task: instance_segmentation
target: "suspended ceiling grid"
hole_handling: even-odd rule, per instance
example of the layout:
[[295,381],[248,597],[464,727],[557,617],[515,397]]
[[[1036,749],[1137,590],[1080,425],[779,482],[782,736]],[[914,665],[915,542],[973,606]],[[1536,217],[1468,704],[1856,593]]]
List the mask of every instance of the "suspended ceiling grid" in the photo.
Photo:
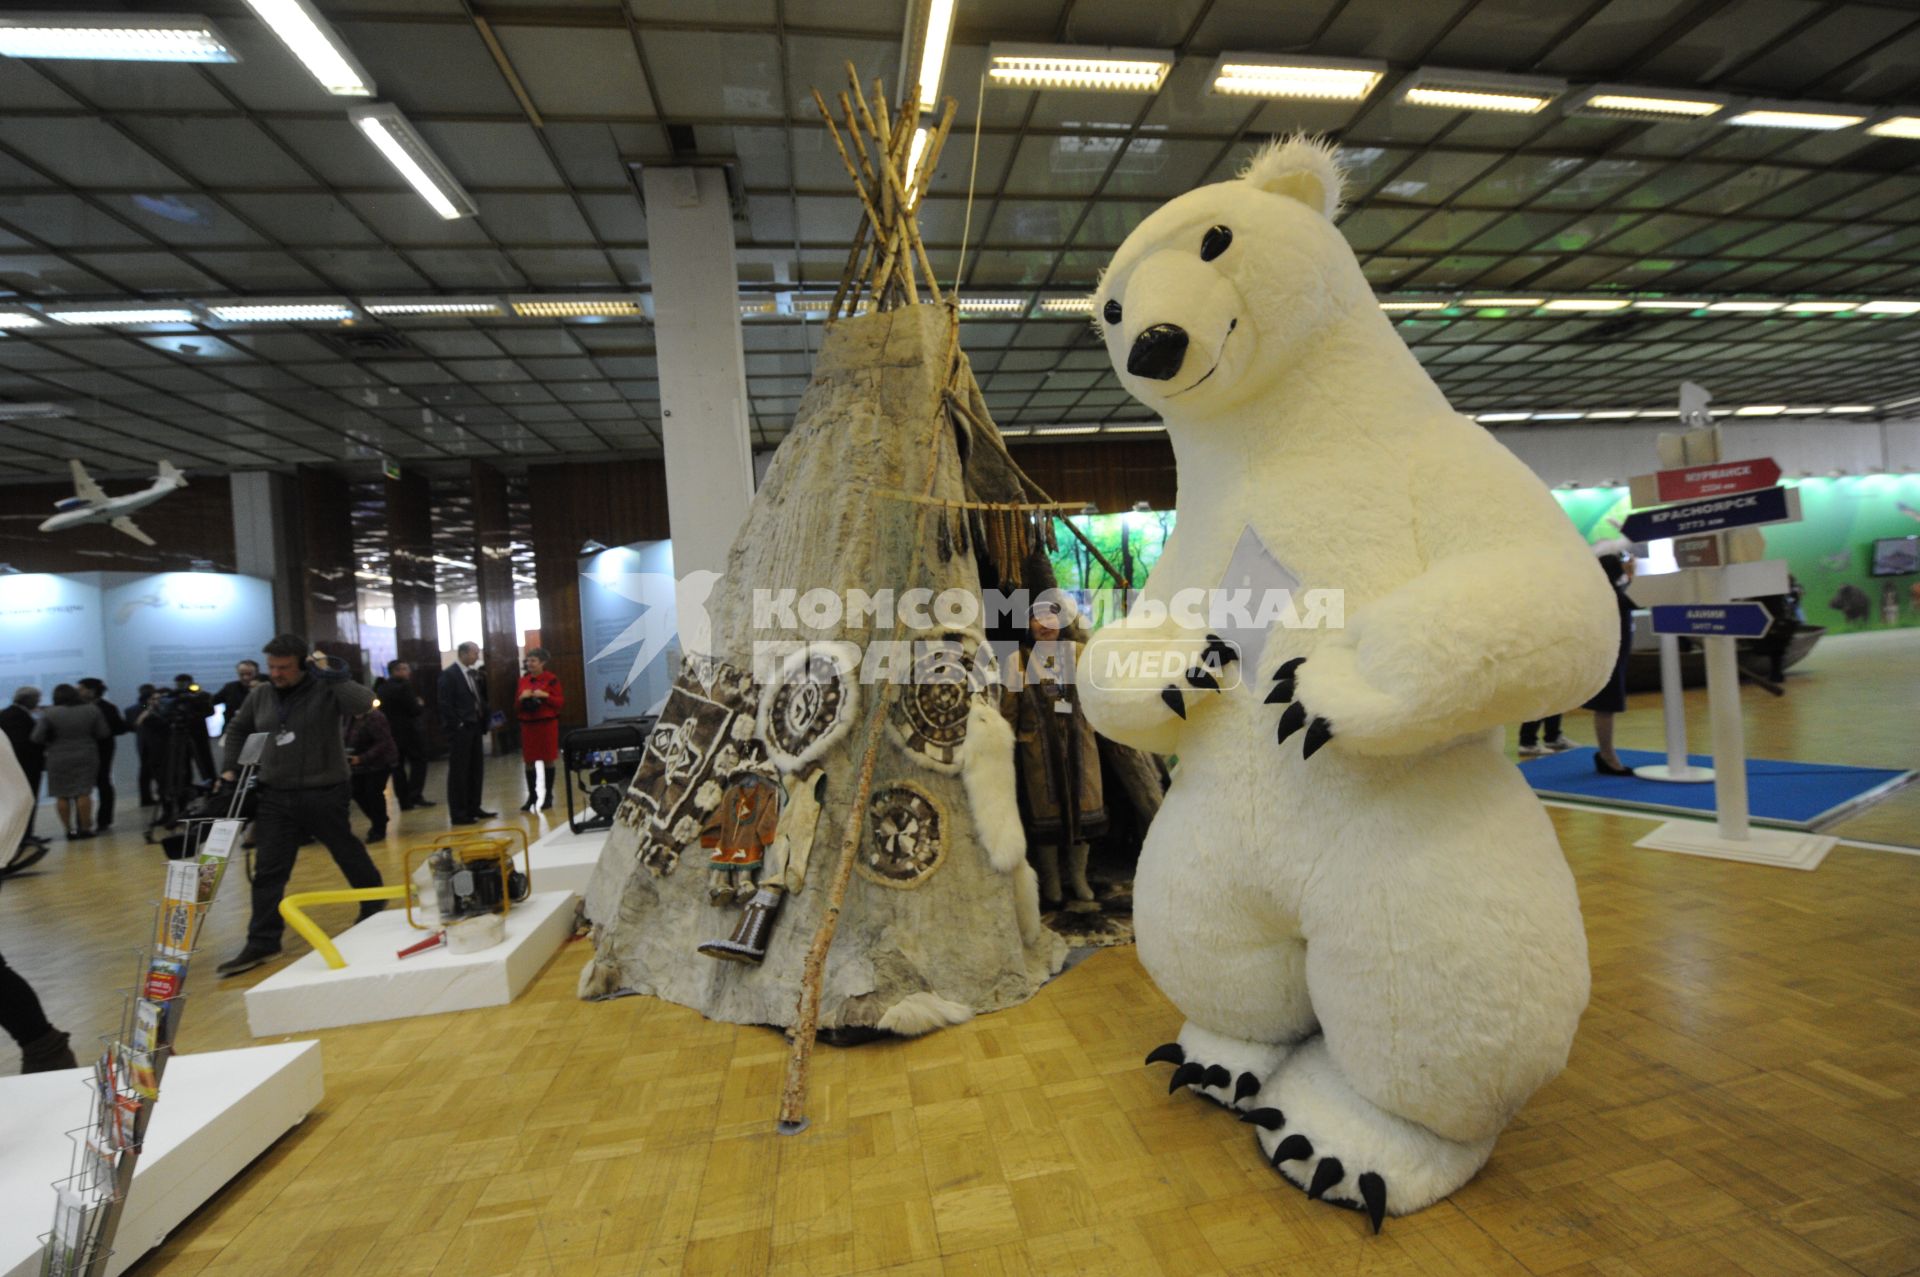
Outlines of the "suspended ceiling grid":
[[[1231,174],[1254,142],[1296,128],[1333,133],[1354,175],[1342,228],[1382,296],[1486,290],[1797,297],[1920,296],[1920,143],[1837,134],[1438,111],[1390,104],[1392,82],[1415,66],[1437,65],[1879,105],[1920,105],[1920,14],[1907,5],[1806,0],[1297,0],[963,0],[945,84],[961,108],[920,220],[937,270],[952,271],[968,236],[964,294],[1022,299],[1087,292],[1125,232],[1164,198]],[[633,165],[694,157],[732,161],[745,198],[738,228],[743,294],[834,285],[858,208],[807,94],[841,85],[843,59],[893,82],[905,10],[899,0],[562,0],[507,5],[443,0],[319,0],[322,11],[480,205],[478,219],[442,223],[391,173],[305,73],[239,2],[169,4],[209,13],[244,58],[225,67],[0,60],[0,287],[22,302],[647,291],[647,235]],[[187,466],[555,459],[657,453],[659,393],[652,329],[641,321],[363,319],[352,327],[204,324],[125,331],[39,328],[0,338],[0,401],[55,403],[67,418],[0,422],[0,476],[58,473],[70,455],[128,472],[165,455]],[[1444,313],[1402,318],[1399,329],[1463,410],[1664,407],[1682,376],[1709,384],[1724,402],[1889,405],[1920,393],[1914,318]],[[1141,422],[1080,318],[970,319],[963,337],[997,419],[1012,430]],[[976,91],[990,39],[1170,47],[1181,59],[1155,95]],[[1366,104],[1257,103],[1207,92],[1213,55],[1225,49],[1384,58],[1395,70]],[[789,428],[821,332],[817,321],[759,317],[743,323],[755,444],[768,447]]]

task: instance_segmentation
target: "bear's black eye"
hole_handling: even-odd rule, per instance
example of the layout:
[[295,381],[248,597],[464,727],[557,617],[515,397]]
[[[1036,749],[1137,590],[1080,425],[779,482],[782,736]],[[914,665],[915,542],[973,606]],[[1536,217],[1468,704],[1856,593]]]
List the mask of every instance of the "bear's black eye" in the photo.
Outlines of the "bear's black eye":
[[1103,309],[1103,317],[1108,324],[1119,324],[1122,320],[1123,313],[1121,305],[1117,300],[1109,299]]
[[1231,244],[1233,236],[1231,229],[1223,225],[1215,225],[1206,232],[1201,245],[1200,256],[1203,261],[1211,261],[1223,254]]

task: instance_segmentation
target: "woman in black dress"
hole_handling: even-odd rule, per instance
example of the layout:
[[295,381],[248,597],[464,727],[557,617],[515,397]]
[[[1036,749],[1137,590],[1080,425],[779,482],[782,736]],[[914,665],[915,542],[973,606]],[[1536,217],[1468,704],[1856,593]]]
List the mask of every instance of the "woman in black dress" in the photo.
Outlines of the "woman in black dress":
[[1582,707],[1594,712],[1596,749],[1594,764],[1597,771],[1607,775],[1632,775],[1631,770],[1623,765],[1614,748],[1614,716],[1626,710],[1626,675],[1632,636],[1632,614],[1634,604],[1626,591],[1634,576],[1632,556],[1609,549],[1598,552],[1596,560],[1615,592],[1619,619],[1619,644],[1615,665],[1607,682]]

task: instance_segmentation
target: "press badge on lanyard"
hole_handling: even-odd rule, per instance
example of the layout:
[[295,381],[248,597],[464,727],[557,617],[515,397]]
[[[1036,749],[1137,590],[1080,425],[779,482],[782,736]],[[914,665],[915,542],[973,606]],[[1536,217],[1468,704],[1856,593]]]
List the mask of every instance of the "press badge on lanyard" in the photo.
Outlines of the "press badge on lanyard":
[[294,742],[297,734],[286,726],[289,712],[288,706],[283,700],[278,707],[280,722],[280,730],[273,740],[276,746],[284,747]]

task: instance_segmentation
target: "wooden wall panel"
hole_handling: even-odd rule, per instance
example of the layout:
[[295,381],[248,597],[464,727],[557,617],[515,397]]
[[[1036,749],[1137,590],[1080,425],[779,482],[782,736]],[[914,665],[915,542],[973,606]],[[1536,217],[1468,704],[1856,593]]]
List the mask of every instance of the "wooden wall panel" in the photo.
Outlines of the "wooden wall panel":
[[[396,619],[396,655],[410,664],[412,686],[428,707],[437,706],[437,678],[441,667],[437,618],[437,597],[432,528],[432,490],[425,473],[408,468],[398,479],[385,479],[386,524],[393,605]],[[437,714],[427,714],[422,721],[430,753],[438,756],[444,745],[444,733]],[[384,669],[374,673],[383,677]]]
[[[54,502],[73,495],[72,484],[63,482],[0,485],[0,561],[24,573],[61,573],[103,571],[148,573],[193,570],[196,560],[209,561],[218,572],[236,571],[231,483],[225,474],[191,474],[187,485],[132,516],[139,527],[158,543],[152,548],[104,525],[89,525],[56,533],[39,532],[38,525],[54,513]],[[111,495],[124,495],[142,489],[151,479],[104,480],[102,487]]]
[[300,570],[295,579],[301,583],[304,635],[314,646],[351,662],[357,677],[365,673],[364,654],[360,648],[357,563],[353,548],[352,503],[349,482],[333,473],[304,465],[297,470],[296,485],[300,538],[296,551],[300,557]]
[[578,575],[581,546],[590,538],[610,547],[637,541],[669,538],[665,474],[662,461],[640,460],[604,463],[573,463],[532,467],[529,471],[529,496],[544,646],[549,647],[567,699],[562,715],[562,726],[582,726],[586,721],[584,698],[594,692],[585,686]]
[[1031,443],[1008,440],[1010,452],[1017,462],[1056,502],[1090,502],[1103,513],[1124,511],[1143,501],[1155,510],[1174,509],[1176,485],[1172,446],[1163,438],[1124,441]]

